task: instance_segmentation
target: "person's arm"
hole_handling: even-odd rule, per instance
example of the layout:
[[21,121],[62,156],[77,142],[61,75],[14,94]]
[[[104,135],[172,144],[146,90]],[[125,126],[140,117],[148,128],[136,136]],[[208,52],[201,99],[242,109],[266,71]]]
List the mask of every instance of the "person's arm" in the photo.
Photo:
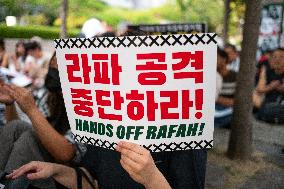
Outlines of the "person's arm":
[[0,103],[2,103],[6,105],[5,112],[5,117],[8,123],[9,122],[13,120],[18,119],[18,117],[15,106],[13,98],[9,95],[7,89],[6,91],[5,86],[4,88],[5,83],[1,78],[0,81]]
[[36,132],[41,142],[47,150],[57,161],[62,162],[67,162],[71,160],[74,157],[75,153],[75,147],[63,136],[56,131],[49,123],[45,118],[41,112],[36,108],[27,112],[28,117],[29,117]]
[[[73,168],[58,164],[43,162],[38,162],[34,161],[24,165],[7,176],[8,179],[15,179],[24,175],[30,180],[46,179],[47,178],[53,177],[57,182],[70,189],[77,189],[77,182],[76,173],[74,169]],[[91,189],[90,185],[84,177],[82,177],[82,188],[85,189]]]
[[14,66],[16,71],[19,72],[21,71],[21,67],[19,63],[15,54],[13,55],[11,56],[13,57],[11,57],[13,61]]
[[57,161],[62,162],[67,162],[71,160],[75,154],[75,147],[63,136],[56,131],[50,124],[39,110],[36,105],[32,95],[27,89],[19,87],[6,85],[4,86],[9,93],[9,95],[13,97],[20,107],[27,115],[30,119],[38,137],[43,145],[46,149]]
[[141,146],[140,145],[128,142],[120,142],[115,149],[121,153],[121,158],[120,162],[122,166],[128,173],[132,179],[141,184],[147,189],[161,189],[159,188],[167,189],[171,189],[171,187],[164,176],[163,175],[156,166],[152,157],[149,151]]
[[263,66],[262,66],[260,75],[258,83],[256,87],[256,91],[259,93],[264,94],[268,93],[273,90],[274,90],[280,85],[280,81],[273,81],[268,84],[266,84],[267,77],[266,74],[266,68]]
[[6,105],[5,114],[6,121],[8,122],[19,119],[16,109],[15,104],[13,103],[9,105]]
[[276,90],[280,92],[284,93],[284,78],[282,81],[282,84],[278,86]]
[[9,61],[8,63],[9,57],[7,53],[4,53],[2,62],[1,66],[7,68],[8,68],[8,67]]

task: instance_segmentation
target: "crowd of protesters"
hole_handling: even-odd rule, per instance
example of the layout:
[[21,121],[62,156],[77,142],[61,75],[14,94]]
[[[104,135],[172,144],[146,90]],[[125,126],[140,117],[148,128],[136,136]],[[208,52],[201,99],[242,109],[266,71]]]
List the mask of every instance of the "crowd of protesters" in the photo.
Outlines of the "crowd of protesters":
[[[79,143],[73,139],[65,108],[61,87],[56,56],[49,57],[43,52],[39,38],[33,38],[28,41],[20,41],[15,45],[15,54],[8,54],[5,50],[4,40],[0,40],[0,67],[23,75],[32,81],[22,88],[8,83],[13,76],[0,73],[0,183],[6,183],[7,188],[47,188],[51,189],[60,188],[97,188],[104,189],[137,188],[156,189],[161,188],[165,189],[170,188],[180,189],[189,188],[204,188],[206,160],[207,154],[206,150],[195,150],[174,152],[151,153],[146,149],[136,144],[125,142],[119,143],[114,151],[104,149]],[[284,123],[284,49],[279,48],[265,53],[261,58],[257,66],[258,71],[255,77],[255,90],[253,96],[255,118],[271,123]],[[234,45],[228,44],[222,49],[218,47],[217,56],[216,98],[215,127],[230,128],[240,62],[238,51]],[[99,35],[109,37],[116,36],[113,32],[107,32]],[[87,37],[82,33],[79,37]],[[130,32],[124,35],[132,35]]]
[[[31,78],[32,83],[25,87],[19,87],[8,83],[9,78],[1,77],[0,86],[0,100],[4,109],[5,120],[0,128],[0,183],[5,184],[7,188],[47,188],[51,189],[60,188],[93,188],[108,189],[137,188],[156,189],[161,188],[165,189],[170,188],[180,189],[189,188],[204,189],[207,154],[207,150],[195,150],[172,152],[151,153],[142,146],[128,142],[120,142],[116,147],[116,151],[109,150],[94,146],[78,143],[73,138],[67,116],[60,83],[57,61],[55,53],[47,63],[39,43],[35,41],[30,41],[26,43],[19,42],[16,47],[16,54],[11,56],[7,55],[9,61],[1,66],[21,73],[27,77]],[[107,32],[99,36],[114,36],[113,32]],[[44,94],[39,99],[38,94],[42,89]],[[126,35],[132,35],[129,31]]]
[[[0,39],[0,65],[1,69],[9,70],[7,71],[10,73],[4,72],[5,74],[4,76],[3,71],[0,71],[0,76],[2,80],[7,81],[11,78],[15,77],[15,75],[20,76],[24,76],[19,78],[22,83],[26,79],[31,82],[27,82],[24,86],[27,86],[32,89],[35,97],[39,99],[43,97],[44,82],[48,69],[49,56],[47,56],[43,51],[40,42],[40,38],[35,37],[28,41],[23,41],[21,40],[16,43],[15,48],[15,52],[9,55],[5,50],[5,44],[3,39]],[[0,127],[5,124],[4,113],[5,108],[3,104],[0,104]],[[20,116],[26,116],[20,112]],[[43,112],[46,114],[49,112]],[[28,119],[24,120],[28,122]],[[18,107],[16,108],[20,111]]]
[[[256,65],[257,69],[256,75],[251,77],[255,77],[255,89],[252,97],[253,101],[254,109],[253,113],[256,119],[270,123],[280,124],[284,124],[284,49],[278,47],[277,49],[268,51],[263,53]],[[237,83],[237,79],[240,63],[238,52],[234,45],[229,44],[225,45],[224,49],[218,48],[217,59],[216,95],[215,116],[215,127],[230,128],[232,117],[234,101],[234,97]]]

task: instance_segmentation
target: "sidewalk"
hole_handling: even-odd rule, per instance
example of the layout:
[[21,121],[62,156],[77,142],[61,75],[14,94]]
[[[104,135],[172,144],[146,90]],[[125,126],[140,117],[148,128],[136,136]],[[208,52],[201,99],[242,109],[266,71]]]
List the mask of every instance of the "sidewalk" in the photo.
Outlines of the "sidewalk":
[[206,178],[206,189],[218,189],[224,188],[228,189],[232,188],[249,189],[264,189],[268,188],[273,189],[279,189],[284,188],[284,155],[280,153],[281,149],[284,148],[284,125],[270,125],[262,122],[254,121],[253,134],[254,144],[255,152],[254,150],[253,160],[246,163],[231,160],[225,157],[225,155],[229,138],[229,130],[216,128],[214,132],[214,148],[209,151]]

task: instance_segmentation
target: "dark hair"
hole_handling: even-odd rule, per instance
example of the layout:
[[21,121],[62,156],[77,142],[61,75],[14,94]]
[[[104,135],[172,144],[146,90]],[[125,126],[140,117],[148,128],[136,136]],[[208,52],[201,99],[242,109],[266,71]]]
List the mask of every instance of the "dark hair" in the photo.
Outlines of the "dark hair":
[[15,53],[17,58],[21,56],[20,55],[17,51],[17,49],[21,44],[24,48],[26,52],[25,45],[24,41],[21,40],[17,42],[15,48],[16,46]]
[[143,36],[147,34],[145,32],[140,30],[141,31],[131,30],[127,30],[126,32],[121,35],[124,36]]
[[26,51],[39,49],[40,50],[41,50],[41,46],[38,42],[34,41],[27,43],[25,47]]
[[5,49],[5,44],[4,39],[0,38],[0,49],[1,47],[4,51]]
[[280,48],[275,49],[276,52],[276,50],[283,51],[284,53],[284,48],[278,47]]
[[[70,127],[67,114],[65,105],[63,97],[62,92],[49,92],[47,102],[50,113],[50,115],[48,118],[48,120],[53,126],[56,131],[63,135],[70,129]],[[50,62],[56,57],[55,51],[51,58],[49,64],[50,66]]]
[[109,32],[105,32],[101,34],[100,34],[96,37],[115,37],[115,33],[110,31]]
[[53,126],[56,131],[64,135],[70,128],[70,127],[66,110],[62,93],[59,93],[49,92],[47,102],[50,112],[50,116],[48,119],[48,120]]
[[232,44],[226,44],[224,48],[231,48],[234,52],[238,52],[236,46]]
[[218,55],[223,58],[227,60],[226,61],[227,63],[229,58],[227,53],[222,49],[221,50],[218,46],[217,53]]
[[274,52],[276,50],[274,49],[268,49],[261,54],[269,54]]

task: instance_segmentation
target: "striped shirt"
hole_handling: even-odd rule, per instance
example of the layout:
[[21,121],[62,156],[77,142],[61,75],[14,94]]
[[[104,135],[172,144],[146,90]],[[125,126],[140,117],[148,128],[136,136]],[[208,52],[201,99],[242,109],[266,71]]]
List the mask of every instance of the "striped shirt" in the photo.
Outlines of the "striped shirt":
[[222,88],[220,94],[220,95],[224,97],[233,98],[235,93],[236,87],[237,73],[234,71],[229,71],[229,73],[225,76],[223,78]]

